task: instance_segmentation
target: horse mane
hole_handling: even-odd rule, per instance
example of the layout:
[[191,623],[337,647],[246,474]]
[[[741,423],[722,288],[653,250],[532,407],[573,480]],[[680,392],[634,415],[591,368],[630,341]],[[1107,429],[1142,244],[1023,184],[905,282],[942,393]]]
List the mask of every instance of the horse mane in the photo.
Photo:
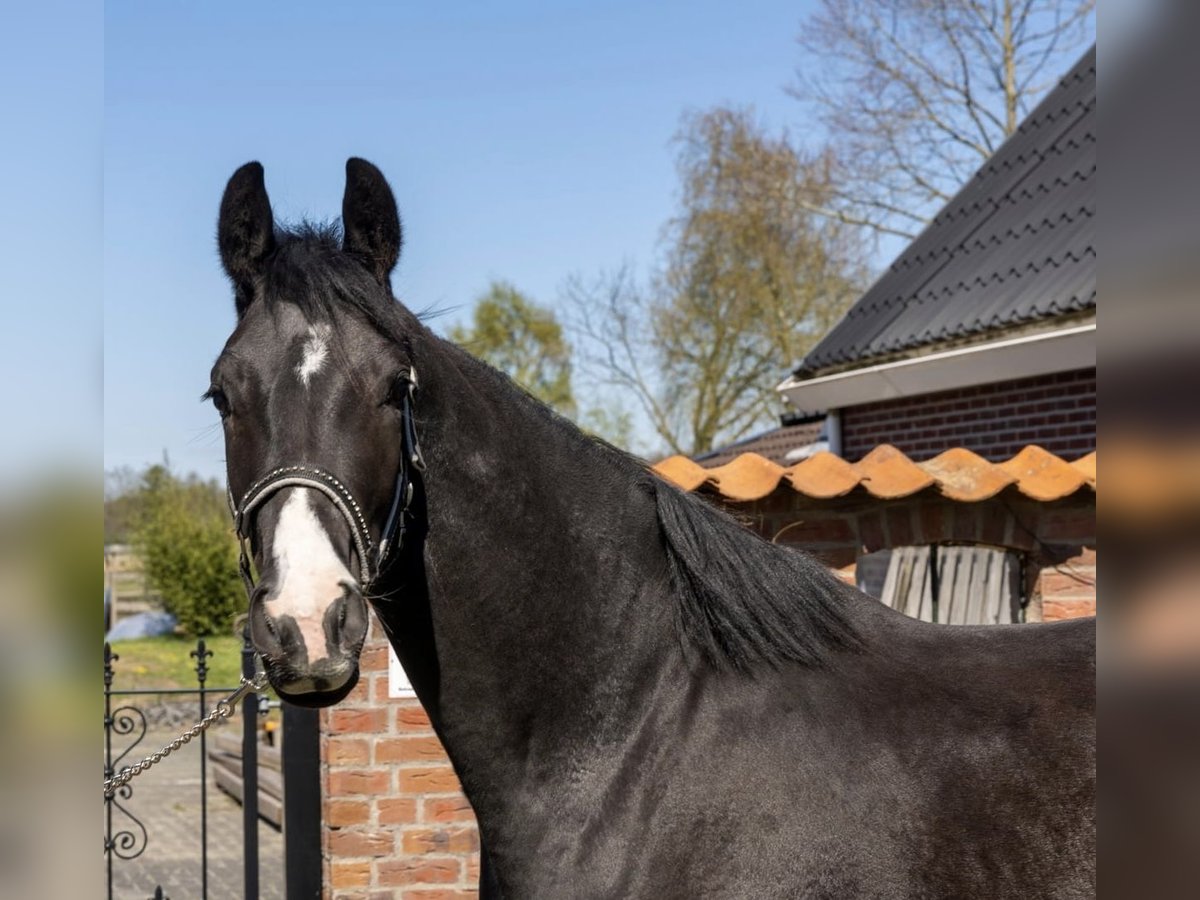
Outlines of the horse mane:
[[[747,672],[760,666],[777,667],[790,662],[817,668],[833,651],[860,646],[858,635],[847,614],[853,591],[813,558],[801,552],[767,542],[720,509],[647,473],[645,462],[595,436],[588,435],[492,367],[447,342],[493,378],[495,390],[506,389],[564,436],[576,439],[579,451],[601,454],[653,494],[675,598],[677,627],[686,642],[696,647],[711,665]],[[409,344],[407,312],[361,263],[341,251],[341,230],[337,223],[319,224],[304,222],[293,228],[276,230],[276,247],[264,274],[262,295],[270,307],[284,302],[298,307],[307,319],[337,322],[337,313],[351,306],[382,334],[405,346]]]
[[848,615],[853,591],[813,557],[793,549],[768,542],[698,496],[685,493],[656,477],[652,487],[677,604],[678,624],[683,634],[715,667],[749,671],[759,666],[775,668],[790,662],[818,668],[833,651],[860,647],[860,638]]
[[277,227],[275,232],[276,248],[268,259],[263,277],[261,294],[269,308],[285,303],[296,307],[310,321],[337,322],[338,313],[350,306],[377,330],[402,344],[406,344],[404,309],[361,261],[342,250],[342,228],[337,220],[323,223],[304,221],[287,228]]

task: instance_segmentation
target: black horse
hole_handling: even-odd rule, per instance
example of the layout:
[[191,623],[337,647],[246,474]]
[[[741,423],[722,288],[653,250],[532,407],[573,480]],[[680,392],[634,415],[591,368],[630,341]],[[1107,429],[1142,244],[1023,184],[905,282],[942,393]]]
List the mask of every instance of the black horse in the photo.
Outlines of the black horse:
[[658,480],[637,460],[580,432],[497,372],[435,335],[391,295],[389,276],[399,254],[402,233],[393,194],[374,165],[351,159],[340,227],[276,228],[259,163],[239,168],[227,186],[218,223],[221,258],[236,291],[237,326],[212,370],[210,395],[224,421],[230,494],[259,582],[248,576],[252,637],[278,693],[294,702],[327,706],[351,690],[372,606],[435,726],[477,815],[486,854],[484,895],[511,897],[1083,898],[1094,895],[1094,622],[983,628],[935,626],[905,618],[844,584],[802,553],[766,543],[702,500]]

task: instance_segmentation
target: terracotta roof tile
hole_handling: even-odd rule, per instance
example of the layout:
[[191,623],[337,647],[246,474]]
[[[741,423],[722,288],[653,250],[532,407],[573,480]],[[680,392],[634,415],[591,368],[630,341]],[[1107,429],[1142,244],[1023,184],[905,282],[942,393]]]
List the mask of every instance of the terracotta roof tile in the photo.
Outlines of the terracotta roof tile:
[[917,464],[893,446],[880,444],[858,463],[850,463],[825,451],[786,468],[754,453],[745,453],[723,465],[708,469],[683,456],[673,456],[654,465],[651,470],[688,491],[707,488],[732,501],[752,501],[768,496],[782,485],[813,499],[829,499],[845,495],[859,487],[879,499],[898,499],[935,487],[946,498],[962,502],[975,502],[987,499],[1012,486],[1034,500],[1049,501],[1064,498],[1087,486],[1094,491],[1096,476],[1096,452],[1070,463],[1032,444],[1004,463],[992,463],[964,448],[953,448],[928,461]]
[[857,469],[851,464],[828,451],[821,451],[808,459],[784,471],[784,477],[796,491],[811,497],[822,499],[837,497],[848,493],[859,484],[861,477]]
[[687,457],[680,455],[676,455],[656,463],[651,470],[686,491],[693,491],[700,487],[709,478],[709,471],[700,466]]
[[880,444],[855,465],[864,486],[874,496],[884,499],[893,499],[908,496],[935,484],[933,477],[921,469],[899,450],[889,444]]
[[1097,471],[1096,452],[1094,451],[1071,464],[1075,468],[1083,475],[1090,486],[1095,490],[1097,478]]
[[755,453],[744,453],[728,463],[707,470],[708,481],[714,485],[721,494],[733,500],[746,501],[759,499],[768,495],[775,490],[784,474],[784,468]]
[[980,501],[994,496],[1017,480],[1000,464],[994,464],[962,447],[948,450],[930,460],[920,464],[920,468],[931,475],[937,482],[943,495],[951,499],[967,502]]
[[[1011,476],[1023,494],[1037,500],[1052,500],[1068,495],[1079,489],[1088,479],[1079,469],[1037,446],[1031,445],[1024,448],[1018,455],[999,465]],[[1092,476],[1094,483],[1094,452]]]

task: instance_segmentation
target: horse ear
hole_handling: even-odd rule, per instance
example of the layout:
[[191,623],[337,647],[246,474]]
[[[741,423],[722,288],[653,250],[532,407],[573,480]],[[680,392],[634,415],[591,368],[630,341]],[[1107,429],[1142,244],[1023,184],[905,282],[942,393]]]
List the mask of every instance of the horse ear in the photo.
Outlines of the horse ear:
[[265,187],[263,166],[258,162],[249,162],[238,169],[229,180],[222,199],[218,227],[218,244],[223,267],[234,285],[237,312],[240,317],[253,299],[256,282],[263,272],[266,260],[275,247],[273,214]]
[[346,184],[343,202],[343,249],[362,258],[385,288],[390,274],[397,261],[402,243],[402,231],[396,203],[392,191],[379,169],[361,158],[350,158],[346,164]]

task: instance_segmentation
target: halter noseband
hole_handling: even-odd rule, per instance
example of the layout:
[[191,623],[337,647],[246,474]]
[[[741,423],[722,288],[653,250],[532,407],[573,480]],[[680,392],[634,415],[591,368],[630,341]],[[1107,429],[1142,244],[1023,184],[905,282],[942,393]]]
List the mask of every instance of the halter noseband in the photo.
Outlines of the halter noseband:
[[360,583],[365,591],[383,573],[387,564],[401,547],[411,514],[410,509],[416,491],[412,473],[426,471],[418,441],[413,414],[418,383],[415,369],[411,367],[399,375],[406,383],[401,406],[401,452],[395,490],[378,546],[374,545],[362,508],[348,488],[333,474],[317,466],[297,465],[276,468],[251,485],[236,505],[230,492],[228,497],[239,544],[239,570],[249,595],[253,595],[254,581],[250,565],[249,530],[255,511],[276,492],[288,487],[303,487],[318,491],[330,499],[349,525],[354,546],[360,561]]

